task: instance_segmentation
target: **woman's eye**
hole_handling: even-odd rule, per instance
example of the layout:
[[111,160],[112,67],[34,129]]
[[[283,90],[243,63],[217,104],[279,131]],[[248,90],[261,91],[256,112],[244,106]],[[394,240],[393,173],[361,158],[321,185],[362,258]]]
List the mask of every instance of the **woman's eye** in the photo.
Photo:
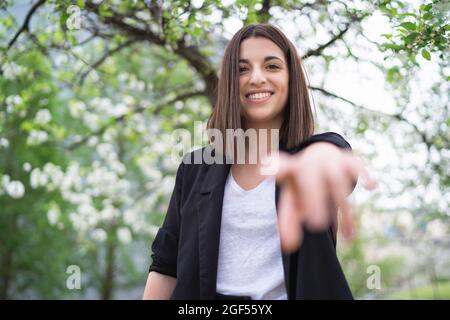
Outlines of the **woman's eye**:
[[269,65],[268,67],[271,69],[277,69],[280,68],[276,65]]
[[240,67],[242,68],[239,68],[239,72],[242,72],[248,69],[244,67]]

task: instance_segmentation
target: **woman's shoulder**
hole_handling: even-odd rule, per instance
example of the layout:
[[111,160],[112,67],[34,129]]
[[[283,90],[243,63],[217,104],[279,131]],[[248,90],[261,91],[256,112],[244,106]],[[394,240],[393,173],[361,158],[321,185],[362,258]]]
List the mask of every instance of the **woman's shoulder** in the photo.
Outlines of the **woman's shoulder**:
[[208,145],[203,147],[195,149],[189,152],[185,153],[180,163],[185,166],[192,167],[199,169],[199,165],[209,165],[215,163],[219,163],[223,160],[223,156],[217,155],[216,157],[215,151],[212,145]]
[[314,134],[309,137],[303,141],[295,147],[289,151],[297,152],[316,142],[328,142],[333,144],[341,148],[347,149],[351,150],[351,146],[345,138],[341,135],[335,132],[327,131],[329,132],[326,132]]
[[192,178],[203,170],[207,169],[210,165],[214,164],[218,164],[225,163],[223,157],[219,156],[216,157],[213,149],[210,145],[205,146],[185,153],[180,162],[178,170],[183,176],[188,175]]

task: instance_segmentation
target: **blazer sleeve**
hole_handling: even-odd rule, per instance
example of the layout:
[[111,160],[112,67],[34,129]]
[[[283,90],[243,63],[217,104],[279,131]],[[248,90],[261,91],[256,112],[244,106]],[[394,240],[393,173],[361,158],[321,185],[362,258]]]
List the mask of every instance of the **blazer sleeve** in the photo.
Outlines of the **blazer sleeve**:
[[301,149],[305,148],[311,144],[317,142],[328,142],[333,144],[340,148],[347,149],[351,151],[352,149],[350,144],[340,135],[334,132],[324,132],[326,133],[317,134],[310,137],[300,144],[299,148]]
[[157,233],[152,245],[152,262],[149,269],[149,272],[153,271],[174,277],[177,277],[177,264],[178,248],[180,224],[180,207],[182,180],[184,168],[184,163],[182,162],[178,168],[176,175],[175,184],[169,203],[168,209],[163,223]]

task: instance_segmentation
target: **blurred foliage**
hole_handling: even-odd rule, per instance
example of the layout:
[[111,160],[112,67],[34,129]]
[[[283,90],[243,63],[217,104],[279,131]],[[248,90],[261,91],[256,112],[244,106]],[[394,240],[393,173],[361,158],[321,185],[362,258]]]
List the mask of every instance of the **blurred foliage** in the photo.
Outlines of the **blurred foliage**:
[[405,300],[410,299],[433,300],[438,299],[443,299],[447,300],[450,295],[450,282],[437,282],[432,284],[420,287],[413,290],[408,291],[404,291],[393,294],[388,297],[390,299],[401,299]]
[[450,1],[446,0],[440,0],[428,1],[420,6],[418,11],[410,11],[403,1],[394,1],[388,0],[377,3],[380,9],[395,25],[396,34],[382,34],[385,38],[391,41],[383,44],[386,50],[391,50],[395,53],[406,52],[411,62],[417,65],[416,56],[419,52],[426,60],[431,60],[431,52],[435,52],[443,61],[448,61],[449,57],[449,33],[450,27],[449,23],[450,7]]
[[[405,1],[273,1],[239,0],[226,5],[216,0],[197,1],[53,0],[19,1],[7,0],[0,4],[0,298],[139,298],[142,293],[150,260],[150,244],[167,208],[177,162],[171,160],[173,131],[182,127],[191,131],[193,140],[202,141],[193,126],[194,121],[205,121],[211,112],[220,60],[232,23],[270,22],[282,26],[286,21],[310,27],[289,35],[297,44],[311,48],[301,53],[317,74],[327,75],[331,66],[340,59],[373,64],[384,75],[387,89],[395,96],[397,107],[391,114],[375,111],[322,88],[311,88],[320,95],[319,106],[326,119],[319,125],[325,129],[337,125],[347,136],[363,142],[363,149],[374,149],[376,137],[385,136],[403,159],[409,160],[419,153],[426,158],[423,162],[399,164],[401,174],[394,176],[387,167],[385,197],[398,199],[407,192],[415,200],[400,208],[414,218],[407,231],[398,234],[418,239],[428,234],[445,238],[449,222],[447,194],[449,185],[448,86],[448,1],[424,1],[419,8],[413,8]],[[389,233],[371,237],[360,237],[351,245],[340,248],[340,259],[356,297],[390,297],[373,294],[366,286],[368,265],[377,264],[382,271],[382,287],[402,290],[400,281],[411,262],[394,255],[372,258],[369,245],[382,247],[396,240],[390,236],[406,225],[396,226],[394,221]],[[360,24],[377,13],[385,15],[394,31],[384,35],[383,42],[368,41],[369,50],[384,56],[384,64],[359,57],[360,36],[367,38]],[[416,104],[410,84],[418,72],[429,67],[432,62],[438,66],[437,79],[427,94],[427,100]],[[71,265],[78,265],[82,273],[81,290],[70,290],[66,287],[67,269]],[[362,205],[358,208],[363,217],[375,210],[382,213],[397,209],[383,207],[386,200],[376,197],[365,202],[376,202],[378,210]],[[330,41],[317,41],[317,34],[327,34]],[[439,294],[449,297],[445,285]],[[339,109],[343,102],[349,112]]]

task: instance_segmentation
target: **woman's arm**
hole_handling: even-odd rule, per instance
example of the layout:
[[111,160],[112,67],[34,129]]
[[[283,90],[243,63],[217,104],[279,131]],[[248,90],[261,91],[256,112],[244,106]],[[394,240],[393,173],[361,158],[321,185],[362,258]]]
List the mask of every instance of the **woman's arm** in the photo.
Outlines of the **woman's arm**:
[[361,159],[347,151],[327,142],[316,142],[307,147],[301,152],[292,155],[285,153],[279,153],[278,158],[275,154],[270,160],[271,167],[275,169],[275,175],[278,181],[282,186],[278,211],[281,245],[284,252],[291,252],[297,249],[302,239],[301,225],[305,225],[313,231],[325,230],[333,222],[327,209],[328,198],[332,201],[334,207],[339,207],[341,211],[341,223],[344,236],[351,238],[353,234],[353,223],[351,207],[346,198],[352,192],[355,182],[361,176],[364,186],[371,191],[376,185],[376,181],[370,176]]
[[171,296],[176,285],[176,278],[153,271],[149,273],[143,297],[143,300],[168,300]]
[[169,299],[173,294],[176,286],[177,266],[178,246],[181,217],[180,211],[182,188],[182,181],[184,166],[182,162],[177,171],[174,189],[171,196],[167,213],[162,226],[159,228],[152,245],[152,262],[150,266],[143,299]]

